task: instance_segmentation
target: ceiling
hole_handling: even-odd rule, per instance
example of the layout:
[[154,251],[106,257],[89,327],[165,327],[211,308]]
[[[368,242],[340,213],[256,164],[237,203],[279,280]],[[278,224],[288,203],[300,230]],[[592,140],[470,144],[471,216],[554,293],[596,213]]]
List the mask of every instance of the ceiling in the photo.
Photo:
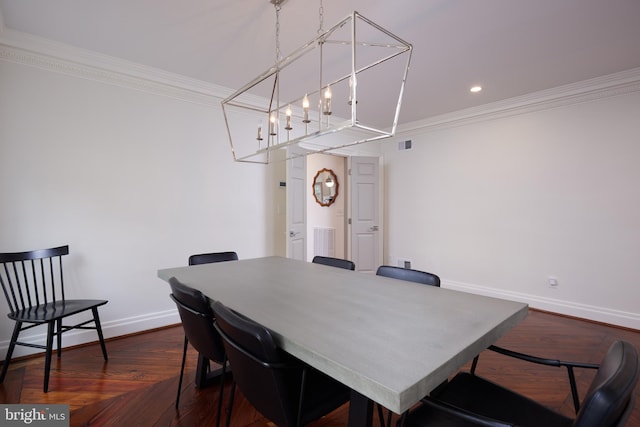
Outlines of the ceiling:
[[[414,48],[400,120],[405,123],[634,68],[640,67],[640,0],[324,0],[324,28],[329,28],[354,10],[412,44]],[[275,56],[275,12],[270,0],[0,0],[0,27],[27,33],[211,83],[237,89],[273,64]],[[286,54],[315,37],[319,24],[319,0],[286,0],[280,13],[280,40],[282,53]],[[470,93],[469,88],[477,83],[485,89],[477,94]]]

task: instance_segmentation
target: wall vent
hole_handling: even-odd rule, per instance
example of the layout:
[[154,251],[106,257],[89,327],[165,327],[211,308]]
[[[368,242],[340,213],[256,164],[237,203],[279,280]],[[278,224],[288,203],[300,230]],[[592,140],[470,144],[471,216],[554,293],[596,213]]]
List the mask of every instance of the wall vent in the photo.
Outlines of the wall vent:
[[335,255],[335,228],[318,227],[314,227],[314,255],[334,257]]
[[412,149],[412,140],[404,140],[406,141],[402,141],[398,142],[398,149],[399,151],[408,150]]

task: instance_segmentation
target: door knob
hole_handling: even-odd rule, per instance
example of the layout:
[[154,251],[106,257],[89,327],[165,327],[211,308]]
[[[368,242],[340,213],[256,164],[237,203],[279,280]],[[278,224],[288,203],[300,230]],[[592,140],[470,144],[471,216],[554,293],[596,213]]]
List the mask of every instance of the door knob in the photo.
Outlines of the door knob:
[[300,234],[300,232],[298,232],[290,231],[289,233],[289,237],[294,237]]
[[370,231],[379,231],[379,226],[375,225],[370,227]]

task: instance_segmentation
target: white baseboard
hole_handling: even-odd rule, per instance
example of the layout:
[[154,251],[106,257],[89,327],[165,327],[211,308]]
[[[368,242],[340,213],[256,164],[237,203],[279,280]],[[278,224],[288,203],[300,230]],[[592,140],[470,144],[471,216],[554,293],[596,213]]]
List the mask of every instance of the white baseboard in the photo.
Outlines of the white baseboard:
[[[176,309],[172,309],[166,311],[150,313],[143,315],[108,321],[102,321],[102,328],[105,339],[121,336],[170,325],[180,323],[180,318]],[[63,336],[63,348],[98,341],[97,335],[94,330],[75,330],[67,332]],[[44,328],[37,327],[32,330],[40,332],[20,336],[20,341],[41,345],[46,345],[46,332]],[[12,358],[34,354],[44,351],[40,349],[21,346],[16,346]],[[5,359],[9,344],[9,340],[0,341],[0,361]]]
[[[442,281],[442,287],[491,297],[506,299],[527,303],[532,308],[624,327],[633,329],[640,330],[640,313],[633,313],[601,307],[593,306],[517,292],[513,292],[492,288],[452,281]],[[176,309],[102,322],[102,327],[105,338],[111,338],[180,323],[180,319]],[[96,341],[97,337],[95,331],[75,330],[63,335],[63,347],[68,347]],[[43,332],[27,336],[21,336],[21,341],[44,345],[47,335]],[[18,357],[42,352],[42,350],[21,346],[17,346],[12,357]],[[5,340],[0,343],[0,360],[4,360],[10,340]]]
[[556,313],[560,314],[633,329],[640,330],[640,313],[634,313],[602,307],[588,305],[573,302],[517,292],[512,292],[504,290],[451,281],[442,281],[442,287],[481,295],[527,303],[532,308]]

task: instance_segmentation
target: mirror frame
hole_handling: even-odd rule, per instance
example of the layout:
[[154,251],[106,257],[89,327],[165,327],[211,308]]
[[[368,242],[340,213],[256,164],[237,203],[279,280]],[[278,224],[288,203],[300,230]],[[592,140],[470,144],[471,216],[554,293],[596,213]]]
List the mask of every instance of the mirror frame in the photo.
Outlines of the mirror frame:
[[[339,185],[337,177],[335,173],[331,169],[323,168],[316,173],[313,180],[312,187],[312,193],[315,200],[320,206],[325,207],[331,206],[337,198],[339,193]],[[335,193],[332,199],[327,204],[318,199],[315,189],[317,183],[316,182],[318,178],[323,172],[328,172],[334,181]]]

